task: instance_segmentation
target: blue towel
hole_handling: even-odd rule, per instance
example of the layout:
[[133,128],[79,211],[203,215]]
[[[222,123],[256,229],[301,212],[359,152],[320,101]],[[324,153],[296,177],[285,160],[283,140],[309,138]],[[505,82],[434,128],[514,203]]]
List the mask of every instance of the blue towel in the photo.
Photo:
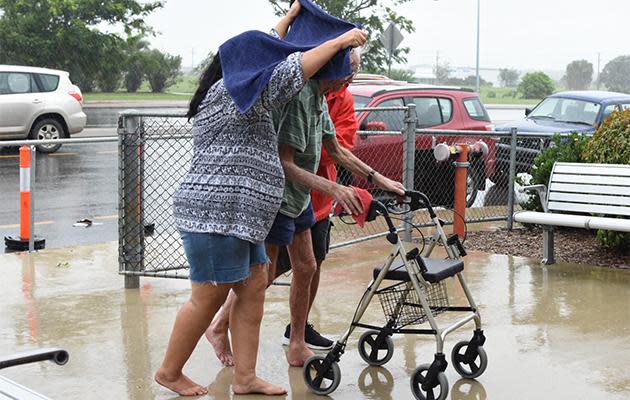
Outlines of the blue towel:
[[[253,106],[267,85],[276,66],[294,52],[305,52],[356,27],[352,24],[329,15],[310,0],[299,0],[302,6],[299,14],[295,19],[287,35],[283,41],[266,33],[258,31],[247,31],[226,41],[219,49],[224,83],[227,90],[240,112],[245,113]],[[353,74],[349,58],[349,49],[335,55],[313,78],[318,79],[339,79]]]

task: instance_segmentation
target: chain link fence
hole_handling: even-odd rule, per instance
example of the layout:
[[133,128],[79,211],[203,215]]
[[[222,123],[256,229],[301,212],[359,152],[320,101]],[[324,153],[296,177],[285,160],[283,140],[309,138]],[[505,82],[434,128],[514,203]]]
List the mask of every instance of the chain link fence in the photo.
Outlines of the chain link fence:
[[[357,112],[368,112],[373,115],[359,132],[353,152],[370,166],[384,175],[401,182],[409,189],[419,190],[427,194],[443,220],[448,224],[453,222],[454,174],[453,159],[439,163],[432,152],[439,143],[454,144],[484,142],[489,150],[485,156],[471,155],[466,194],[467,200],[466,223],[476,223],[494,221],[506,221],[511,228],[511,215],[525,197],[517,191],[513,177],[529,171],[540,146],[549,144],[549,136],[521,134],[516,132],[472,131],[444,131],[419,129],[414,104],[407,107],[371,108],[357,109]],[[120,273],[126,276],[126,287],[137,287],[139,276],[188,278],[187,264],[179,234],[175,228],[172,213],[172,196],[187,172],[192,155],[192,138],[191,125],[184,117],[184,113],[155,113],[123,112],[119,120],[119,250]],[[387,230],[384,221],[378,219],[361,228],[334,218],[330,247],[335,248],[385,235]],[[383,197],[383,193],[363,179],[352,175],[340,167],[338,179],[340,183],[352,185],[370,190],[375,198]],[[406,218],[418,226],[429,226],[430,219],[426,212],[420,211]],[[401,121],[400,114],[404,116],[402,125],[398,126],[395,121]],[[401,221],[401,230],[411,226]]]

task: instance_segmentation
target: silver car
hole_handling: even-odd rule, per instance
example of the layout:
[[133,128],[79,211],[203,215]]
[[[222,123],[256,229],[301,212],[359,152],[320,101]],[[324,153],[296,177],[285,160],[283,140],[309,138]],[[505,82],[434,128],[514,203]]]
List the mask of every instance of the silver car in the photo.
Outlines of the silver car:
[[[53,139],[68,138],[73,134],[79,133],[84,129],[86,122],[86,115],[83,111],[83,100],[81,90],[69,80],[69,72],[42,68],[5,65],[0,65],[0,139]],[[57,151],[62,145],[59,144],[37,146],[38,151],[49,153]]]

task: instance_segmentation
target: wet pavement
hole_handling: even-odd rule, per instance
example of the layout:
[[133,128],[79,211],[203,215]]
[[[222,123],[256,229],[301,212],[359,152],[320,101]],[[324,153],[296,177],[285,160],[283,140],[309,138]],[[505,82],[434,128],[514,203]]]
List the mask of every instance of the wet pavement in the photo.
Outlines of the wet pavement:
[[[160,363],[177,310],[189,294],[187,281],[142,278],[140,290],[123,290],[123,277],[117,275],[117,248],[115,242],[97,245],[43,251],[36,255],[18,254],[0,255],[3,295],[0,311],[0,352],[6,354],[40,347],[61,346],[70,352],[70,363],[61,367],[48,362],[1,370],[1,374],[56,399],[169,399],[178,397],[152,382],[152,373]],[[488,369],[477,381],[460,379],[450,365],[446,373],[451,389],[448,399],[629,399],[630,393],[630,272],[570,265],[540,266],[536,260],[476,253],[467,257],[465,275],[481,311],[487,338]],[[329,397],[335,399],[410,399],[409,378],[415,366],[432,361],[436,343],[430,336],[395,336],[395,356],[383,367],[367,367],[355,349],[360,330],[351,337],[346,354],[341,358],[342,385]],[[310,318],[322,333],[333,336],[341,333],[349,322],[374,266],[386,255],[388,245],[382,240],[335,250],[325,264],[319,296]],[[280,340],[288,319],[287,287],[274,287],[268,290],[259,359],[259,375],[290,388],[290,399],[314,399],[303,383],[301,369],[288,367]],[[206,342],[202,339],[185,370],[194,379],[209,386],[211,399],[231,399],[229,384],[232,372],[230,368],[222,368]],[[473,327],[468,325],[447,337],[446,348],[448,352],[457,341],[469,338]],[[383,323],[383,315],[375,298],[363,322]],[[464,295],[453,279],[448,282],[451,304],[461,303]],[[451,317],[437,317],[442,324]]]

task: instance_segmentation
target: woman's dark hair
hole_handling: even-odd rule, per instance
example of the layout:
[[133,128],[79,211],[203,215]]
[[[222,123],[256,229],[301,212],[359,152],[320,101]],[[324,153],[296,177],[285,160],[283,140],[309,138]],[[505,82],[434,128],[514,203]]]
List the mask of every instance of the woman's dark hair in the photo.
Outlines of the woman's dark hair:
[[188,113],[185,115],[189,120],[195,116],[199,111],[199,107],[205,98],[208,91],[214,84],[222,78],[222,71],[219,53],[217,53],[203,73],[199,81],[199,85],[195,93],[190,102]]

